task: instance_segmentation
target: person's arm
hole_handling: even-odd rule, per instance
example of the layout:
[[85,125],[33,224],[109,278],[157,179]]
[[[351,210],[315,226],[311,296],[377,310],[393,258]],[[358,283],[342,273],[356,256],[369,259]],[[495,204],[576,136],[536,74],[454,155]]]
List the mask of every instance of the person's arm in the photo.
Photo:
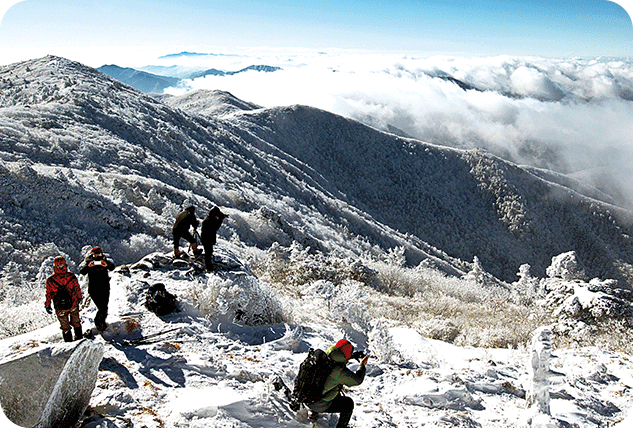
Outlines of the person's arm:
[[89,272],[89,268],[90,268],[88,259],[85,259],[80,268],[79,272],[81,275],[85,275]]
[[82,298],[81,288],[77,279],[75,275],[71,273],[71,277],[67,285],[72,297],[73,307],[78,306]]
[[366,365],[361,364],[357,371],[353,372],[346,367],[342,367],[340,377],[340,383],[346,386],[355,386],[359,385],[363,382],[366,372]]
[[45,306],[50,306],[53,298],[57,290],[57,288],[54,281],[49,277],[46,282],[46,297]]

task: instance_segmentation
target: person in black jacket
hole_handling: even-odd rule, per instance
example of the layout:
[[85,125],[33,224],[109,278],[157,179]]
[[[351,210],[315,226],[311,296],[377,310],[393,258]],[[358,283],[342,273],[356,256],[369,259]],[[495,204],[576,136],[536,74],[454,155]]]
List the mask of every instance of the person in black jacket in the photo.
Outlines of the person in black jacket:
[[91,248],[89,255],[85,259],[80,269],[80,274],[88,276],[88,293],[98,309],[94,321],[96,328],[100,331],[104,331],[107,326],[106,321],[108,310],[108,306],[110,291],[110,280],[108,272],[113,270],[115,266],[113,262],[107,259],[99,246]]
[[214,206],[205,217],[202,223],[200,240],[204,248],[205,256],[205,265],[207,269],[210,269],[213,262],[213,248],[217,240],[216,235],[223,221],[227,216],[216,206]]
[[199,223],[195,215],[195,207],[189,206],[177,216],[174,224],[172,230],[174,250],[174,255],[176,258],[180,257],[180,248],[179,250],[180,239],[183,238],[188,241],[195,255],[201,254],[200,253],[197,248],[197,241],[189,231],[190,227],[193,227],[194,231],[198,228]]

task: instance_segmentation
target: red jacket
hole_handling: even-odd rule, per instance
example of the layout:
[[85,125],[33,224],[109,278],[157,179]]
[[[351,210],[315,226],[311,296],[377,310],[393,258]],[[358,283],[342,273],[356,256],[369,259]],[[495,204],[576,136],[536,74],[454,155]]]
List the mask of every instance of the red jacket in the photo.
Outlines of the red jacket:
[[[62,273],[55,273],[48,278],[46,282],[46,306],[50,305],[52,300],[55,304],[55,309],[68,309],[75,308],[79,303],[82,297],[82,295],[79,283],[75,275],[71,272],[64,272]],[[56,299],[58,291],[61,287],[65,287],[67,289],[71,299],[71,308],[58,308],[58,303]]]

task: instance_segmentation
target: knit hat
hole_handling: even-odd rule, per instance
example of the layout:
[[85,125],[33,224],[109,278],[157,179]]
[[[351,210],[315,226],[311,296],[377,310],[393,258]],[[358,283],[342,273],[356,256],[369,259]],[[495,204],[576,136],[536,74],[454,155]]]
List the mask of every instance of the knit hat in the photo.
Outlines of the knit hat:
[[338,348],[348,361],[350,359],[353,353],[354,348],[352,344],[347,340],[346,339],[342,339],[337,342],[335,346]]
[[102,254],[102,251],[100,247],[98,246],[94,246],[96,247],[92,247],[90,251],[90,254],[94,255],[97,254]]

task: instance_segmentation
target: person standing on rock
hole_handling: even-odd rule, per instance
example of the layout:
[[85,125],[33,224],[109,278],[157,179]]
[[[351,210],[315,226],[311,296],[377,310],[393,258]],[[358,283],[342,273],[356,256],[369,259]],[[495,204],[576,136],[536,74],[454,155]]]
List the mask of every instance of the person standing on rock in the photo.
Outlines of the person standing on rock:
[[216,206],[214,206],[205,217],[202,222],[200,239],[204,248],[205,256],[205,266],[208,271],[211,268],[213,260],[213,249],[217,239],[216,235],[223,221],[227,216]]
[[96,246],[91,249],[89,254],[85,259],[80,269],[80,275],[87,275],[88,281],[88,292],[97,309],[94,321],[97,330],[104,331],[107,326],[106,320],[107,316],[110,291],[110,280],[108,272],[113,270],[115,267],[114,263],[107,258],[100,247]]
[[48,314],[52,314],[51,302],[53,303],[56,315],[59,321],[63,339],[66,343],[73,341],[73,334],[71,331],[71,326],[74,328],[75,340],[80,340],[83,336],[81,322],[79,315],[79,305],[82,299],[82,295],[78,280],[74,274],[68,271],[66,260],[63,256],[58,256],[54,258],[53,265],[54,274],[48,277],[46,281],[46,297],[45,308]]
[[189,206],[177,216],[172,229],[174,252],[174,257],[178,258],[181,255],[179,247],[181,237],[188,241],[194,254],[197,255],[201,253],[197,247],[197,241],[189,231],[190,227],[193,227],[194,231],[198,228],[199,222],[195,215],[195,207]]

